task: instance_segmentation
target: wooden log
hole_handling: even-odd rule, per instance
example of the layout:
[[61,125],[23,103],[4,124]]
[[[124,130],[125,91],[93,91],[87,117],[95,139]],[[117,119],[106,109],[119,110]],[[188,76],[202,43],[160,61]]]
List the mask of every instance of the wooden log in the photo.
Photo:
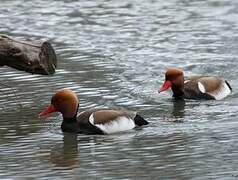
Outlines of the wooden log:
[[5,65],[16,69],[25,71],[34,74],[38,74],[49,75],[55,73],[55,69],[57,65],[57,60],[55,52],[53,48],[48,41],[43,41],[21,40],[17,40],[13,38],[6,35],[0,35],[0,66],[4,66]]

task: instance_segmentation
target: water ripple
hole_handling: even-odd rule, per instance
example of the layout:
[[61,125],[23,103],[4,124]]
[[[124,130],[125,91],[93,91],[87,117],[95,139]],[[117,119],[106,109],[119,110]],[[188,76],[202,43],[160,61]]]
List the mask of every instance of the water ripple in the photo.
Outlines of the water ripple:
[[[20,179],[30,178],[47,179],[51,178],[64,179],[68,178],[97,179],[213,179],[219,178],[236,179],[238,175],[237,170],[237,133],[237,75],[238,71],[236,67],[237,49],[237,10],[238,4],[234,1],[221,0],[201,1],[179,1],[175,0],[169,1],[124,1],[103,0],[95,1],[74,1],[70,0],[52,1],[46,3],[42,0],[30,1],[0,1],[0,32],[20,38],[25,37],[35,39],[49,39],[56,50],[59,61],[56,73],[52,76],[32,75],[6,67],[1,67],[0,78],[0,136],[0,177],[4,179]],[[109,136],[94,136],[63,134],[60,128],[62,117],[58,114],[54,115],[47,120],[38,119],[37,115],[50,101],[51,96],[56,90],[67,87],[73,89],[78,95],[81,103],[80,110],[94,107],[128,109],[138,111],[150,122],[149,126]],[[212,74],[222,76],[229,81],[233,88],[233,94],[224,100],[220,101],[186,101],[186,103],[176,103],[172,101],[170,93],[158,94],[157,92],[163,81],[166,67],[179,67],[184,69],[186,75],[199,74]]]

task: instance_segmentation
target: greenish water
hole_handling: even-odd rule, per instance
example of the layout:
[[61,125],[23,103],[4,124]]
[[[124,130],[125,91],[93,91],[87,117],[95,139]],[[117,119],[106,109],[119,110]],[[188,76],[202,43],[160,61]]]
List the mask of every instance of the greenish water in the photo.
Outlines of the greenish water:
[[[0,179],[24,179],[28,178],[47,179],[238,179],[238,151],[238,129],[237,112],[238,108],[237,81],[237,75],[238,5],[237,1],[215,0],[181,1],[177,0],[163,1],[144,0],[110,1],[106,0],[92,1],[47,1],[41,0],[31,1],[15,0],[15,1],[0,1],[0,33],[5,33],[19,38],[24,37],[36,39],[48,38],[54,47],[58,56],[58,69],[53,76],[32,75],[5,67],[0,67]],[[146,127],[108,136],[94,136],[63,134],[60,128],[62,119],[60,115],[56,114],[47,120],[38,119],[37,115],[49,102],[51,96],[55,90],[68,87],[77,92],[81,102],[80,110],[93,107],[104,107],[123,108],[138,111],[151,123]],[[179,67],[184,69],[186,75],[197,74],[211,74],[222,76],[229,81],[233,88],[233,94],[222,101],[186,101],[186,103],[176,103],[171,100],[171,93],[156,93],[163,82],[166,67]]]

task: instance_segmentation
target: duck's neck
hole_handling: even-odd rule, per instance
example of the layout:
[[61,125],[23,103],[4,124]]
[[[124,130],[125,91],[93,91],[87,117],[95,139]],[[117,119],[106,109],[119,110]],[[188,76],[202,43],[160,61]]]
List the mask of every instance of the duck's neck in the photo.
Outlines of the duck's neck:
[[74,118],[64,118],[62,123],[61,126],[62,131],[65,132],[76,133],[78,132],[77,121],[76,117]]
[[63,122],[68,123],[73,123],[77,122],[77,114],[79,106],[79,105],[78,103],[77,109],[73,117],[67,117],[63,115]]
[[75,117],[71,118],[67,118],[63,117],[63,122],[68,123],[73,123],[77,122],[77,118]]
[[63,117],[63,121],[61,125],[61,128],[63,132],[78,133],[78,129],[77,116],[77,111],[74,116],[75,117],[68,118],[70,117]]
[[176,100],[183,100],[184,98],[184,83],[179,84],[181,85],[172,85],[173,96],[175,99]]

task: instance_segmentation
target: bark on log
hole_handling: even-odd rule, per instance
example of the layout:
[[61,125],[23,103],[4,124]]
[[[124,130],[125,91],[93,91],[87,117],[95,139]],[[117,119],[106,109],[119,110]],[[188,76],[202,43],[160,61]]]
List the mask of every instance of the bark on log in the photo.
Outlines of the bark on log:
[[23,40],[25,41],[15,39],[5,35],[0,35],[0,66],[2,66],[6,65],[12,67],[16,69],[25,71],[34,74],[38,74],[49,75],[54,73],[57,64],[57,60],[55,52],[49,42],[45,41],[41,41]]

